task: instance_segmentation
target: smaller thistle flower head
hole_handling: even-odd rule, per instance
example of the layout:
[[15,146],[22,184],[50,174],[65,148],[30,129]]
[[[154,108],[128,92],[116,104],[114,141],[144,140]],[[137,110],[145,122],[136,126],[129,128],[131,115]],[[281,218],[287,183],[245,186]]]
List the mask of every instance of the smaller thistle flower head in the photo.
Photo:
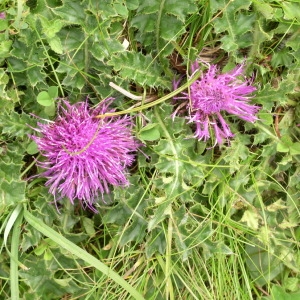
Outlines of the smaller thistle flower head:
[[47,178],[46,186],[50,186],[49,192],[55,196],[60,195],[58,200],[66,196],[74,205],[74,200],[78,199],[84,208],[87,207],[95,211],[94,204],[97,197],[109,192],[109,185],[118,186],[127,186],[129,183],[126,177],[126,167],[131,165],[134,159],[134,153],[137,149],[139,144],[132,135],[131,131],[132,123],[130,117],[114,117],[96,118],[97,115],[108,112],[108,101],[106,100],[94,109],[89,108],[87,102],[80,102],[73,105],[66,101],[62,101],[59,105],[57,119],[53,122],[49,122],[45,124],[38,123],[39,128],[35,129],[40,135],[31,137],[37,144],[39,149],[46,160],[42,162],[38,162],[38,165],[47,170],[38,176]]
[[[235,115],[244,120],[249,122],[253,122],[257,120],[256,114],[260,108],[256,106],[249,104],[251,98],[250,94],[256,90],[255,86],[251,86],[251,81],[243,77],[244,64],[238,66],[231,71],[220,75],[219,68],[215,65],[210,65],[208,70],[202,74],[200,78],[191,84],[188,93],[184,92],[179,97],[173,98],[176,100],[181,99],[188,100],[187,106],[189,113],[189,123],[194,123],[196,127],[194,136],[200,140],[207,141],[211,136],[211,131],[214,131],[217,144],[222,144],[224,139],[230,138],[234,136],[221,113],[224,111],[230,114]],[[199,65],[196,61],[190,69],[194,73],[199,69]],[[178,88],[181,80],[174,82],[174,89]]]

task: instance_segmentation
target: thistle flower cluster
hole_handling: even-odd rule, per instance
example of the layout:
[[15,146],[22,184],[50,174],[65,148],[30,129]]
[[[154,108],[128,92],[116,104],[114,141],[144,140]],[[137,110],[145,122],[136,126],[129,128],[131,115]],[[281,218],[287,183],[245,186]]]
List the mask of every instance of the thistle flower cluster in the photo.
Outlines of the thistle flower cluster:
[[62,101],[59,106],[57,119],[53,122],[42,123],[38,123],[39,128],[34,129],[41,134],[37,136],[31,136],[33,140],[37,143],[39,149],[45,158],[45,161],[38,162],[38,165],[46,170],[39,176],[48,178],[45,186],[50,186],[49,192],[54,195],[56,201],[64,197],[68,197],[73,205],[75,199],[79,199],[83,207],[88,207],[95,211],[94,204],[97,197],[109,192],[109,186],[127,186],[129,183],[126,177],[126,168],[131,165],[134,159],[134,153],[137,149],[139,145],[132,135],[131,131],[132,123],[129,117],[114,117],[96,118],[97,115],[108,112],[109,101],[106,101],[97,108],[93,109],[89,108],[87,102],[80,102],[72,105],[67,101]]
[[[110,186],[127,186],[129,183],[126,177],[126,168],[132,164],[134,158],[134,154],[140,145],[133,137],[131,131],[132,123],[130,117],[111,117],[97,118],[98,115],[103,115],[114,110],[109,110],[109,105],[111,101],[108,99],[96,108],[89,108],[87,102],[80,102],[72,105],[67,101],[61,101],[58,108],[58,116],[54,122],[38,123],[39,128],[35,129],[40,135],[30,137],[37,143],[39,149],[45,158],[44,162],[39,160],[38,165],[47,170],[38,176],[47,178],[46,186],[50,187],[49,192],[54,195],[56,201],[66,196],[74,205],[74,200],[78,199],[84,207],[88,207],[96,212],[94,205],[97,197],[109,192]],[[243,64],[226,73],[221,75],[216,65],[210,65],[207,71],[197,80],[191,84],[188,92],[184,92],[174,100],[183,100],[188,112],[188,120],[195,125],[195,137],[199,140],[207,141],[213,132],[216,139],[216,144],[222,144],[224,140],[234,136],[223,116],[223,111],[236,116],[248,122],[253,122],[257,120],[256,114],[259,109],[256,105],[250,105],[251,93],[257,89],[243,75]],[[200,68],[197,62],[192,65],[191,70],[193,74]],[[174,82],[174,89],[178,88],[181,80]]]
[[[188,92],[184,92],[179,96],[173,99],[186,101],[186,106],[189,113],[188,120],[195,125],[195,132],[194,137],[200,140],[207,141],[210,137],[213,131],[216,139],[216,144],[222,144],[224,140],[228,139],[234,136],[224,118],[222,114],[223,111],[236,116],[248,122],[253,122],[257,120],[256,114],[260,108],[256,106],[249,104],[251,98],[250,94],[257,89],[251,85],[251,80],[247,80],[243,75],[244,69],[244,65],[242,64],[235,67],[232,71],[220,75],[219,68],[215,65],[210,65],[207,71],[202,74],[200,78],[191,84]],[[190,68],[193,74],[200,68],[196,61]],[[174,82],[174,89],[178,88],[181,80]]]

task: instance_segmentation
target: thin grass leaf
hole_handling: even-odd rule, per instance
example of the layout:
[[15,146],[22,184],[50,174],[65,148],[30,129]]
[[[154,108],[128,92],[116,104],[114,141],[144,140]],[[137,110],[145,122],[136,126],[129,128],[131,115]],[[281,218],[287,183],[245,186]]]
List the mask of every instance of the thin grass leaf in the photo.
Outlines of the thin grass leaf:
[[120,276],[114,271],[108,267],[103,263],[88,253],[84,250],[61,235],[54,230],[43,223],[39,219],[35,217],[25,208],[24,212],[24,216],[27,222],[31,225],[36,229],[54,241],[60,246],[79,258],[83,260],[90,265],[94,267],[101,272],[110,278],[114,281],[121,286],[137,300],[144,300],[144,297],[133,287],[129,284]]

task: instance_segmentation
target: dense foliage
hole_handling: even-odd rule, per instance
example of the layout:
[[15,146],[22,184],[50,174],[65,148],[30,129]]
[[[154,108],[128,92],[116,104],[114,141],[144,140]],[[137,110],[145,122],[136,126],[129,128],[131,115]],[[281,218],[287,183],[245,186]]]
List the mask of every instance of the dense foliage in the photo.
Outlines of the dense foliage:
[[[3,299],[190,299],[295,299],[300,297],[300,256],[299,252],[300,228],[300,107],[299,103],[300,53],[300,3],[296,0],[234,0],[150,0],[63,0],[5,0],[0,3],[0,154],[1,269],[0,294]],[[108,97],[114,97],[112,108],[133,118],[135,135],[142,145],[128,171],[129,187],[110,187],[110,193],[100,197],[95,205],[98,213],[83,209],[77,201],[73,206],[67,198],[56,204],[53,196],[45,185],[46,179],[37,175],[44,171],[35,163],[44,159],[31,137],[38,122],[55,119],[59,99],[67,99],[73,104],[87,100],[92,107]],[[194,126],[187,122],[185,113],[172,100],[173,81],[180,78],[187,88],[191,83],[190,65],[198,59],[201,63],[201,72],[205,72],[208,64],[216,64],[224,72],[232,70],[237,64],[245,63],[247,75],[257,90],[250,101],[260,107],[256,123],[248,123],[231,114],[225,116],[234,135],[230,142],[215,146],[214,140],[199,141],[193,137]],[[110,86],[111,81],[139,98],[135,100]]]

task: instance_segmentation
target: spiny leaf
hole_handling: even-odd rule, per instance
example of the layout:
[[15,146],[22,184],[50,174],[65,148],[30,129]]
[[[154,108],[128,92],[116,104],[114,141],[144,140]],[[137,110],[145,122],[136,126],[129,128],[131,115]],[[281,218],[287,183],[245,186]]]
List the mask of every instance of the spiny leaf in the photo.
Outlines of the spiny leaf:
[[80,3],[68,0],[67,0],[63,2],[63,6],[59,7],[52,11],[58,15],[66,22],[68,22],[72,24],[83,24],[83,23],[85,19],[85,14]]
[[25,188],[26,184],[20,177],[20,172],[23,165],[23,152],[21,149],[20,144],[16,143],[6,144],[4,151],[0,156],[0,212],[2,213],[4,208],[10,205],[14,205],[25,199]]
[[[252,35],[247,34],[253,27],[254,22],[256,19],[256,15],[247,12],[251,4],[250,0],[245,1],[243,0],[239,0],[231,1],[228,5],[228,1],[223,0],[221,1],[212,1],[212,11],[222,10],[222,17],[214,19],[215,29],[217,33],[227,33],[221,38],[222,44],[222,48],[228,51],[234,51],[240,48],[243,48],[251,45],[252,41]],[[246,11],[245,12],[241,11],[242,9]]]
[[286,105],[289,98],[288,99],[288,94],[293,92],[295,88],[296,84],[294,79],[293,78],[293,74],[290,74],[279,82],[277,87],[272,86],[270,83],[265,84],[265,85],[262,89],[258,91],[255,98],[255,102],[262,104],[265,109],[269,111],[271,110],[274,104],[274,102],[281,106],[282,106]]
[[152,47],[155,45],[157,52],[166,54],[171,52],[173,48],[170,44],[170,40],[175,40],[177,37],[185,32],[183,25],[188,15],[196,12],[197,8],[194,0],[187,0],[183,2],[179,2],[175,0],[164,0],[162,1],[158,0],[152,1],[149,0],[145,1],[141,1],[136,14],[131,22],[131,26],[138,28],[137,39],[142,42],[144,46],[148,46]]
[[[148,204],[145,198],[145,191],[138,182],[138,176],[133,176],[130,178],[131,186],[126,189],[115,189],[115,198],[119,200],[119,202],[107,212],[103,218],[103,222],[107,224],[110,223],[114,223],[122,226],[126,225],[123,230],[122,237],[120,242],[122,246],[131,241],[139,242],[145,237],[147,224],[145,216],[145,210]],[[129,222],[131,224],[128,226]]]
[[8,134],[10,136],[22,138],[24,137],[31,132],[31,130],[28,125],[33,123],[32,120],[29,115],[28,115],[24,113],[19,114],[15,112],[12,111],[8,114],[6,113],[2,115],[0,113],[0,128],[2,129],[2,133],[4,134]]
[[109,65],[113,66],[115,70],[120,72],[120,75],[124,78],[129,80],[133,80],[137,83],[142,86],[151,86],[155,87],[160,86],[166,88],[170,86],[169,82],[162,77],[163,70],[160,65],[155,62],[150,55],[144,55],[141,53],[127,52],[122,53],[118,55],[114,55],[108,63]]

